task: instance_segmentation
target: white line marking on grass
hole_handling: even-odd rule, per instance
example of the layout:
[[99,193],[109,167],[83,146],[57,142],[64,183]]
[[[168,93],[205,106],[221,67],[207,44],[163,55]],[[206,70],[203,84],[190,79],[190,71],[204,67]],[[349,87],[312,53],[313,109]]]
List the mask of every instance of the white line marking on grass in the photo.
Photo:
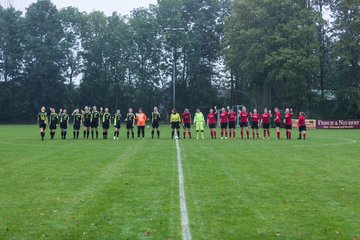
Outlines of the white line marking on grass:
[[187,209],[185,196],[184,181],[182,167],[181,153],[180,150],[179,142],[176,138],[177,157],[178,167],[179,187],[179,194],[180,206],[181,218],[182,238],[184,240],[191,240],[191,234],[189,224],[188,213]]

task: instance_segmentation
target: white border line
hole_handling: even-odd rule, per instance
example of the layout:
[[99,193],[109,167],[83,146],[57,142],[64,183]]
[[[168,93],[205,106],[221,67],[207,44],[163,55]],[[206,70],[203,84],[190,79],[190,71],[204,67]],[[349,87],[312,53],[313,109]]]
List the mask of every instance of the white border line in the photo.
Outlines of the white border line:
[[181,218],[182,238],[184,240],[191,240],[191,234],[189,224],[188,213],[187,209],[185,196],[184,181],[182,167],[181,155],[180,150],[179,142],[176,138],[177,157],[178,167],[179,187],[179,192],[180,208]]

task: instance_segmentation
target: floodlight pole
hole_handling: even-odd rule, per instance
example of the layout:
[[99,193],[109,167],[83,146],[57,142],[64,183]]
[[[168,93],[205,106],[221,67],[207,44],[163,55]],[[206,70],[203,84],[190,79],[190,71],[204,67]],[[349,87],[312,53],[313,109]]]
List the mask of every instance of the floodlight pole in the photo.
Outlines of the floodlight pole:
[[[173,108],[177,107],[176,106],[176,45],[174,45],[173,48],[173,67],[172,74],[173,92]],[[169,32],[183,32],[186,30],[183,28],[164,28],[164,31]]]

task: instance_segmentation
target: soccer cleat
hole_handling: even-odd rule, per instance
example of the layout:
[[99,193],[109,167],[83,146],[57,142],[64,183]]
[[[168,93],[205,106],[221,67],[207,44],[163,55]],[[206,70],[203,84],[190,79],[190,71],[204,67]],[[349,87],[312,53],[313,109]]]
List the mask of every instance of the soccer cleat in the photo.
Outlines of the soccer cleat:
[[115,140],[116,138],[114,135],[113,139]]
[[225,139],[228,139],[226,136]]
[[222,136],[221,139],[224,139]]

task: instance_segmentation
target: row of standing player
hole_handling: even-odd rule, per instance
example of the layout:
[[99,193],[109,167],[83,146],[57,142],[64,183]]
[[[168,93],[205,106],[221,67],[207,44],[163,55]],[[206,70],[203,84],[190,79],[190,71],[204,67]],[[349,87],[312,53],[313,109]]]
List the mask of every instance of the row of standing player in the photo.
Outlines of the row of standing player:
[[[249,117],[251,117],[252,138],[255,139],[255,133],[258,140],[259,138],[259,126],[263,126],[264,134],[263,139],[270,139],[270,118],[272,118],[271,110],[265,108],[263,113],[260,116],[255,108],[251,114],[249,114],[244,106],[238,113],[234,112],[229,106],[225,109],[223,107],[220,111],[220,117],[221,139],[232,139],[236,139],[236,121],[239,117],[240,132],[242,140],[244,137],[244,129],[248,139],[249,137]],[[177,114],[176,110],[174,108],[170,119],[172,126],[172,138],[174,135],[176,129],[177,133],[177,136],[180,136],[180,122],[182,122],[184,130],[183,133],[183,138],[186,138],[186,129],[187,129],[189,138],[191,138],[191,132],[190,128],[191,124],[191,114],[187,108],[182,115]],[[210,135],[212,139],[216,139],[217,137],[216,127],[218,111],[215,105],[214,109],[210,109],[206,122],[210,130]],[[292,133],[292,123],[293,113],[292,109],[286,108],[283,122],[285,123],[286,133],[286,139],[291,139]],[[306,139],[306,133],[305,114],[300,111],[298,119],[299,136],[298,139]],[[204,127],[201,123],[203,118],[198,116],[202,114],[198,108],[194,118],[194,123],[196,127],[197,139],[199,130],[203,136]],[[275,107],[275,115],[274,120],[276,127],[276,132],[278,141],[280,138],[281,114],[279,109]]]
[[[269,140],[270,138],[269,126],[272,115],[265,107],[264,112],[260,117],[255,108],[252,113],[248,115],[245,106],[238,114],[228,107],[221,109],[220,114],[221,138],[226,140],[229,132],[229,138],[235,139],[236,135],[235,127],[237,116],[240,119],[241,137],[244,138],[244,129],[246,130],[247,138],[249,138],[249,133],[248,129],[249,123],[248,119],[250,115],[252,120],[251,125],[253,138],[255,138],[255,132],[258,139],[259,137],[258,127],[262,124],[264,131],[264,140],[267,134]],[[88,139],[91,131],[92,138],[98,138],[98,127],[102,122],[103,134],[103,138],[106,139],[108,134],[108,130],[111,126],[112,118],[108,108],[97,110],[95,105],[90,112],[90,108],[86,106],[83,110],[75,109],[71,115],[73,116],[73,139],[78,139],[81,123],[84,127],[84,139]],[[69,116],[66,109],[62,110],[57,114],[54,108],[50,108],[49,120],[45,107],[42,107],[38,115],[38,122],[40,129],[41,139],[44,140],[46,126],[49,122],[51,139],[54,138],[58,123],[60,123],[61,133],[62,139],[66,139],[67,129],[69,125]],[[201,112],[198,108],[193,121],[196,127],[197,137],[198,140],[200,131],[203,140],[204,125],[207,123],[210,129],[210,135],[212,139],[216,139],[216,123],[217,109],[215,105],[215,108],[210,110],[206,120]],[[183,137],[186,138],[186,129],[190,139],[192,137],[190,128],[192,123],[191,118],[191,114],[187,108],[180,116],[174,108],[170,117],[170,121],[172,129],[172,139],[176,130],[178,131],[176,137],[180,137],[180,123],[183,123]],[[137,123],[138,137],[140,140],[140,134],[145,138],[145,125],[147,118],[140,108],[138,113],[135,115],[130,107],[125,119],[127,131],[127,139],[131,134],[134,139],[134,130],[135,120]],[[157,107],[155,107],[151,115],[152,126],[152,139],[153,137],[156,129],[158,139],[160,136],[159,124],[161,119]],[[285,112],[286,135],[287,139],[291,139],[292,117],[292,109],[286,109]],[[114,125],[115,129],[114,134],[114,139],[118,139],[121,125],[122,115],[118,109],[113,118]],[[299,140],[302,134],[306,139],[306,129],[304,113],[300,112],[298,124],[299,128]],[[280,133],[281,115],[279,109],[275,107],[275,119],[277,135],[280,140]]]

